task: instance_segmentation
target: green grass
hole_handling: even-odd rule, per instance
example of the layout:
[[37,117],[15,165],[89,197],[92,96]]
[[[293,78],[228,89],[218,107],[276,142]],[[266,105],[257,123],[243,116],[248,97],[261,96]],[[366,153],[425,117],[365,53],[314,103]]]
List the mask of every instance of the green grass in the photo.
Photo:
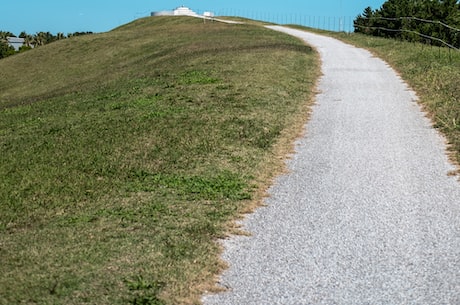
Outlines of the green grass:
[[206,289],[211,289],[216,276],[223,268],[216,239],[225,236],[233,219],[260,201],[264,188],[282,167],[280,159],[290,148],[293,138],[301,132],[318,74],[318,58],[311,49],[292,37],[252,25],[230,25],[190,18],[157,17],[138,20],[107,33],[71,38],[4,59],[0,61],[0,217],[0,304],[195,304]]
[[417,93],[423,108],[432,120],[434,126],[444,134],[448,142],[452,161],[460,165],[460,81],[460,51],[450,50],[446,48],[432,47],[428,45],[417,43],[413,43],[358,34],[333,33],[324,31],[319,31],[324,34],[330,35],[357,46],[368,49],[377,56],[388,62]]

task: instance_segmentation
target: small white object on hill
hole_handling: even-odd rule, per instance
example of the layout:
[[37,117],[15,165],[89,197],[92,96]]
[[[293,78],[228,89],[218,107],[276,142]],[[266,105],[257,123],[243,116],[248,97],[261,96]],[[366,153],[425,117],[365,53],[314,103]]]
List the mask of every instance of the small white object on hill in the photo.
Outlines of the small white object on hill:
[[165,11],[153,12],[152,11],[151,16],[184,16],[203,17],[214,17],[214,13],[209,11],[204,12],[203,15],[200,15],[189,8],[184,6],[181,6],[171,11]]

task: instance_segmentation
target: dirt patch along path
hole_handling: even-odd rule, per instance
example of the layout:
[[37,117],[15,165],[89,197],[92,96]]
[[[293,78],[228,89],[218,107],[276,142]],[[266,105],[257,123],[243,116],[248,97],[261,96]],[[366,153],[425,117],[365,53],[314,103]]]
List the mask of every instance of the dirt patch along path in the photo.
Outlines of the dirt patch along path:
[[246,217],[242,225],[252,236],[236,236],[224,241],[223,259],[231,266],[222,276],[220,284],[229,289],[222,293],[202,297],[205,304],[460,304],[460,185],[455,177],[447,176],[448,172],[456,169],[448,162],[443,138],[435,131],[418,106],[415,95],[388,65],[368,52],[327,37],[277,26],[271,28],[299,37],[317,49],[321,55],[323,76],[320,81],[317,101],[303,138],[296,141],[296,153],[288,163],[289,173],[278,178],[270,190],[266,205]]

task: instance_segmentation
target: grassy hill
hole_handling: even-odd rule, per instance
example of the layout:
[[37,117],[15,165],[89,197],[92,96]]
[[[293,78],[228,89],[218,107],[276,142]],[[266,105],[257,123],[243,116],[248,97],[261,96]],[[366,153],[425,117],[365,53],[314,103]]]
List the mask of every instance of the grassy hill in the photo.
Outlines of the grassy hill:
[[271,178],[283,167],[279,157],[285,155],[306,119],[314,85],[318,75],[317,55],[295,38],[252,25],[232,25],[189,18],[158,17],[142,19],[105,33],[71,38],[0,60],[0,231],[0,304],[190,304],[198,302],[200,294],[211,287],[215,276],[223,267],[218,258],[219,248],[213,241],[227,233],[229,221],[258,202]]
[[[205,290],[211,289],[216,275],[224,267],[218,258],[219,249],[214,241],[228,232],[231,220],[260,203],[264,189],[283,167],[282,160],[306,120],[315,82],[319,74],[318,57],[312,50],[294,38],[251,24],[231,25],[191,18],[158,17],[138,20],[107,33],[71,38],[0,60],[0,273],[0,304],[195,304]],[[355,35],[341,35],[340,38],[371,49],[391,63],[416,90],[436,124],[449,139],[455,156],[460,160],[459,53],[391,40]]]

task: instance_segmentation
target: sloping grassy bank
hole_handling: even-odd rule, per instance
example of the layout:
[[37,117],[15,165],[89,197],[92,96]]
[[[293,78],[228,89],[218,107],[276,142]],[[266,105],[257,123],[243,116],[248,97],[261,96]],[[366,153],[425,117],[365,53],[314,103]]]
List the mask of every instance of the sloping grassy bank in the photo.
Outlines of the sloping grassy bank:
[[317,57],[311,49],[292,37],[252,25],[231,25],[190,18],[159,17],[142,19],[107,33],[78,37],[58,42],[0,61],[0,281],[0,304],[198,304],[200,294],[213,284],[214,277],[222,268],[215,240],[226,233],[228,222],[259,200],[264,186],[283,165],[276,157],[285,154],[308,115],[308,105],[318,73]]

